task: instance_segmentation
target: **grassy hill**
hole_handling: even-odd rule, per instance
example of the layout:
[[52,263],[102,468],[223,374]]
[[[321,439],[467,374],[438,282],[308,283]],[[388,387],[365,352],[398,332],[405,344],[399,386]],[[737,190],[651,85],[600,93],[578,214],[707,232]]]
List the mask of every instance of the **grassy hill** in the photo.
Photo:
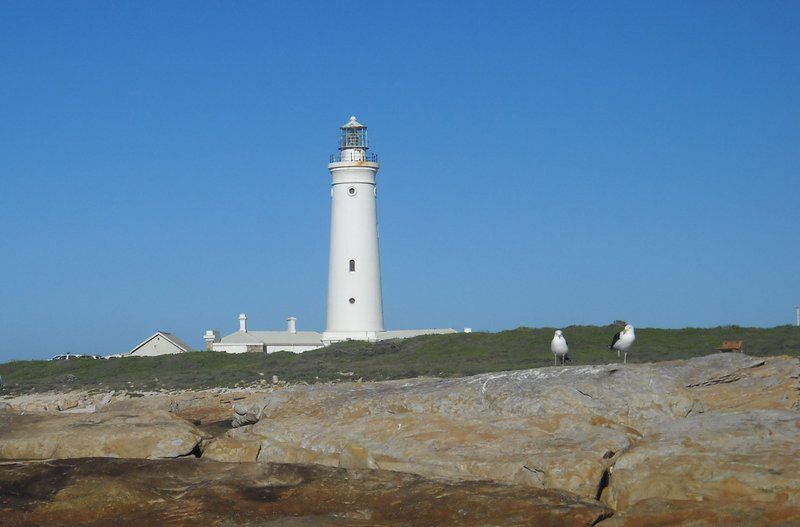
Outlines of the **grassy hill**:
[[[139,390],[231,387],[271,381],[273,375],[288,382],[307,382],[355,379],[380,380],[423,376],[455,376],[554,365],[549,346],[554,328],[522,328],[501,332],[422,336],[410,339],[375,343],[347,342],[300,354],[282,352],[268,355],[259,353],[232,355],[218,353],[198,352],[164,356],[105,360],[77,359],[66,361],[18,361],[0,364],[0,374],[6,384],[1,393],[12,393],[74,389],[96,389]],[[759,356],[772,355],[800,356],[800,328],[789,326],[769,328],[728,327],[672,329],[636,328],[637,341],[629,362],[641,362],[680,359],[709,354],[724,340],[744,340],[746,353]],[[563,329],[568,340],[573,365],[617,362],[616,354],[605,349],[617,327],[572,326]]]

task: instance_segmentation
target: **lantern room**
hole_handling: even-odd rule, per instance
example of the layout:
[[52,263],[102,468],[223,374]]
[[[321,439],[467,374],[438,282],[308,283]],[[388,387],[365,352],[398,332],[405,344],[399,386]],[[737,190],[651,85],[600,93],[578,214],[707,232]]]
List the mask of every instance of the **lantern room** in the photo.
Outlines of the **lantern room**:
[[343,162],[360,161],[377,162],[377,155],[365,152],[369,149],[367,131],[367,127],[357,121],[356,116],[351,116],[348,122],[340,127],[340,138],[339,142],[338,153],[331,155],[330,162]]

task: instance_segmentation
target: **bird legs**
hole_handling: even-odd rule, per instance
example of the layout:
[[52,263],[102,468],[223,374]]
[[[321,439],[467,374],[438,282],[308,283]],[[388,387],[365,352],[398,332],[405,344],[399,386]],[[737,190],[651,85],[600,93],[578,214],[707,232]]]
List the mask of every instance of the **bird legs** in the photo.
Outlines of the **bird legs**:
[[628,363],[627,362],[627,352],[625,352],[624,355],[624,364]]

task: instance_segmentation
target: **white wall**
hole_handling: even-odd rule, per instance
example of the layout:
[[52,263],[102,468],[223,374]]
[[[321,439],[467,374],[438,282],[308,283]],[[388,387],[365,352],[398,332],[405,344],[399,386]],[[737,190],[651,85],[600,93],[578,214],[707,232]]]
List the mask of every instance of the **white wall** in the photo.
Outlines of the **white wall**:
[[248,343],[249,344],[213,343],[213,351],[231,353],[260,352],[266,351],[268,353],[273,353],[279,351],[288,351],[296,353],[300,353],[311,350],[323,347],[322,344],[318,345],[263,345]]
[[288,351],[296,353],[300,353],[320,348],[324,346],[320,345],[308,345],[304,346],[300,345],[267,345],[267,353],[273,353],[279,351]]
[[242,343],[212,343],[213,351],[219,352],[234,353],[259,352],[263,352],[264,348],[264,344]]
[[165,338],[159,335],[157,335],[137,349],[135,351],[132,355],[139,356],[154,356],[168,354],[182,353],[184,351]]

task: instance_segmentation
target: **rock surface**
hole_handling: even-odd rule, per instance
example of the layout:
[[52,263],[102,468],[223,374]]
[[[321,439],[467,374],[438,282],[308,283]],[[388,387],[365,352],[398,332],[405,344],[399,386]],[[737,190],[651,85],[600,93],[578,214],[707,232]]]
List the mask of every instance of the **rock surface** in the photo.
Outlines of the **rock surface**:
[[203,437],[200,431],[187,422],[178,418],[167,412],[158,411],[135,413],[110,411],[87,414],[74,414],[47,416],[0,414],[0,459],[60,459],[86,457],[154,458],[172,458],[191,454]]
[[249,405],[241,403],[238,403],[233,406],[234,414],[230,425],[234,428],[256,423],[260,418],[262,409],[260,405]]
[[106,459],[82,459],[33,464],[0,465],[0,516],[4,527],[50,526],[117,527],[214,525],[247,527],[264,526],[368,526],[373,527],[428,526],[589,526],[610,514],[609,509],[596,502],[580,500],[562,493],[484,482],[432,481],[414,475],[371,471],[356,471],[304,465],[236,464],[191,460],[145,461]]
[[778,499],[788,505],[800,507],[800,413],[782,410],[752,410],[743,412],[703,414],[663,423],[657,432],[642,439],[619,459],[614,466],[604,500],[614,508],[623,510],[640,501],[652,498],[704,501],[747,501],[769,503]]
[[[797,408],[800,368],[796,359],[782,358],[756,359],[739,354],[720,354],[691,360],[641,365],[615,365],[541,369],[485,374],[467,378],[435,379],[290,387],[264,397],[259,423],[229,433],[236,438],[262,441],[258,461],[353,466],[411,472],[427,476],[488,479],[570,491],[588,499],[597,497],[607,482],[606,470],[623,458],[632,447],[648,436],[694,416],[699,423],[712,420],[715,414],[747,408],[774,408],[790,411]],[[753,392],[750,398],[740,392]]]
[[[453,495],[471,507],[466,489],[492,494],[499,487],[542,497],[545,489],[560,492],[561,499],[600,506],[599,499],[616,510],[602,525],[716,525],[742,517],[741,524],[760,525],[760,518],[772,518],[775,525],[794,525],[800,504],[800,360],[784,357],[757,358],[732,353],[655,364],[560,367],[486,374],[463,378],[439,379],[426,378],[372,383],[354,382],[296,386],[274,386],[264,390],[206,390],[197,392],[132,394],[41,394],[2,399],[0,421],[0,457],[34,459],[97,456],[141,458],[174,457],[202,452],[205,459],[228,462],[199,467],[231,466],[234,471],[263,470],[275,463],[326,465],[312,469],[348,479],[367,470],[381,481],[424,481],[398,472],[462,481]],[[318,518],[278,516],[261,525],[416,525],[413,520],[359,515],[349,509],[342,513],[320,512]],[[152,489],[123,481],[117,490],[134,501],[167,499],[152,494]],[[366,501],[383,499],[381,483],[358,497]],[[66,496],[84,496],[79,486],[64,491]],[[516,486],[485,486],[484,479]],[[491,525],[517,525],[510,520]]]
[[800,507],[787,504],[778,500],[773,502],[725,501],[693,501],[653,498],[641,501],[628,510],[614,514],[611,518],[598,523],[597,527],[710,527],[731,526],[754,527],[787,527],[800,525]]
[[219,388],[195,391],[118,392],[114,391],[94,393],[82,391],[74,391],[62,393],[46,392],[0,397],[0,409],[21,413],[37,413],[55,414],[66,411],[75,410],[85,412],[108,410],[130,411],[153,410],[169,411],[187,420],[209,422],[230,421],[233,405],[252,406],[254,402],[259,401],[274,388],[263,390]]
[[211,441],[203,452],[203,458],[214,461],[227,462],[255,462],[259,454],[261,447],[260,441],[242,441],[227,437],[221,437]]

